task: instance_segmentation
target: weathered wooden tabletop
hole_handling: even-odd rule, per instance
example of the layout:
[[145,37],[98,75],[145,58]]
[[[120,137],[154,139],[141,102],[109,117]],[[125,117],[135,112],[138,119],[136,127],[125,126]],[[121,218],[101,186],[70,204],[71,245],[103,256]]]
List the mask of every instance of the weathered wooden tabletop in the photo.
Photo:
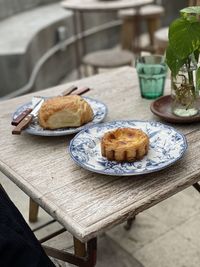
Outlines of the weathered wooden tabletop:
[[69,9],[77,11],[88,11],[86,12],[93,11],[113,11],[121,9],[134,8],[138,7],[152,3],[153,3],[153,0],[123,0],[109,1],[103,0],[105,1],[99,0],[66,0],[62,2],[62,6],[67,9]]
[[[12,126],[10,124],[12,112],[20,105],[30,100],[32,94],[5,101],[0,103],[0,170],[4,173],[26,193],[36,201],[43,208],[66,227],[73,235],[82,241],[86,241],[109,228],[125,220],[129,217],[150,207],[200,180],[200,137],[199,124],[183,125],[173,125],[186,135],[189,146],[188,150],[183,159],[172,166],[162,171],[142,176],[126,177],[116,177],[100,175],[85,170],[75,164],[70,157],[67,151],[67,147],[72,136],[64,137],[39,137],[24,133],[20,136],[11,135]],[[102,74],[78,81],[74,84],[88,86],[94,89],[86,94],[104,102],[108,105],[109,111],[106,121],[122,119],[153,120],[159,120],[151,112],[149,108],[151,101],[140,98],[136,71],[130,67],[125,67],[118,70]],[[36,93],[45,96],[57,95],[69,85],[63,85]]]

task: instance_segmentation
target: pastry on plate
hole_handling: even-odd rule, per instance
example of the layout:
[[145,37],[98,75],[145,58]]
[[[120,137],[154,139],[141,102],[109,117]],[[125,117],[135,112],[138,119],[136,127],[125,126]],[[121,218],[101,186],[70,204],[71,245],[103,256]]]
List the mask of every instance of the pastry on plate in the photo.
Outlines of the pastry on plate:
[[69,127],[78,127],[83,125],[93,120],[93,111],[89,104],[81,97],[77,95],[70,95],[66,96],[61,96],[48,99],[43,103],[39,111],[38,116],[39,125],[45,129],[55,129]]
[[105,133],[102,139],[101,140],[101,150],[102,156],[106,157],[107,159],[111,161],[126,162],[133,162],[141,159],[148,153],[149,143],[149,138],[146,133],[139,129],[129,128],[118,128],[118,129]]

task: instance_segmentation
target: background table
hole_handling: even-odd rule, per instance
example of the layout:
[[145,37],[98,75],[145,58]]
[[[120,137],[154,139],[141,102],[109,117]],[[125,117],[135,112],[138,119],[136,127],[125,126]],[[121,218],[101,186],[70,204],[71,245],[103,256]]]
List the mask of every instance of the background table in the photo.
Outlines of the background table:
[[[121,9],[134,8],[136,8],[136,11],[142,6],[149,4],[153,2],[153,0],[122,0],[110,1],[88,0],[67,0],[62,2],[62,6],[63,8],[68,9],[74,12],[74,33],[76,37],[76,38],[80,40],[80,48],[77,40],[75,44],[76,60],[76,67],[78,71],[78,76],[80,79],[81,75],[80,69],[79,67],[81,63],[81,50],[84,56],[86,50],[85,47],[84,38],[84,34],[85,26],[83,13],[86,12],[108,12],[117,11]],[[79,32],[78,25],[78,19],[80,22],[80,34],[77,33]]]
[[[1,102],[0,109],[0,170],[15,183],[28,195],[64,226],[74,236],[83,243],[90,240],[108,229],[113,227],[140,212],[156,204],[200,180],[200,139],[199,124],[181,125],[173,125],[186,135],[189,147],[185,156],[173,166],[159,172],[141,176],[131,177],[115,177],[96,174],[83,169],[75,164],[70,157],[67,148],[72,137],[42,137],[30,135],[24,133],[20,136],[11,135],[12,126],[10,124],[12,112],[20,105],[31,100],[32,94]],[[78,81],[74,84],[94,88],[87,94],[91,97],[99,99],[107,104],[109,111],[106,121],[135,119],[140,120],[160,120],[153,116],[149,108],[151,101],[140,98],[136,70],[130,67],[125,67],[118,70],[102,74]],[[45,96],[59,95],[68,85],[62,85],[36,93]]]
[[94,12],[95,11],[116,11],[120,9],[124,9],[131,8],[140,7],[144,5],[149,4],[153,2],[153,0],[122,0],[110,1],[90,0],[67,0],[62,2],[62,6],[65,8],[72,10],[85,11],[89,12],[90,11]]

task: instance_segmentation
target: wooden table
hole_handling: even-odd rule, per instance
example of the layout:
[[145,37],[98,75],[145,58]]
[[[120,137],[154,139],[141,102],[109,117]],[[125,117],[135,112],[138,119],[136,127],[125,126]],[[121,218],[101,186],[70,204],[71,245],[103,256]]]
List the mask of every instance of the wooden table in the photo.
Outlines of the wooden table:
[[[112,1],[90,0],[66,0],[61,3],[63,8],[73,11],[74,15],[74,21],[73,19],[74,25],[74,34],[76,38],[75,46],[76,56],[76,67],[78,71],[78,75],[80,79],[81,75],[81,72],[79,67],[81,63],[81,52],[84,56],[86,50],[84,41],[85,33],[84,35],[85,27],[83,12],[108,12],[117,11],[123,9],[131,8],[135,8],[137,13],[140,7],[141,7],[148,4],[153,3],[153,0],[120,0]],[[80,29],[78,29],[78,24],[80,25]],[[79,47],[78,41],[79,40],[80,45]]]
[[[198,187],[197,183],[200,179],[200,137],[199,124],[183,125],[175,126],[186,135],[189,146],[188,150],[183,159],[179,161],[173,166],[159,172],[141,176],[129,177],[115,177],[96,174],[77,166],[71,159],[67,149],[72,136],[64,137],[39,137],[24,133],[20,136],[11,135],[12,126],[10,124],[12,112],[20,105],[30,100],[33,94],[29,94],[21,97],[1,102],[0,109],[0,170],[25,192],[29,196],[65,227],[75,238],[76,254],[83,256],[85,252],[83,243],[88,241],[89,256],[94,255],[95,239],[99,234],[130,218],[193,184]],[[125,67],[118,70],[95,76],[75,82],[78,85],[90,87],[94,89],[87,94],[91,97],[96,98],[106,103],[110,109],[106,121],[126,119],[151,120],[159,120],[150,113],[149,107],[151,102],[140,97],[136,72],[134,68]],[[39,95],[48,96],[57,95],[62,92],[66,85],[63,85],[36,93]],[[94,262],[87,265],[80,264],[77,266],[95,266]]]

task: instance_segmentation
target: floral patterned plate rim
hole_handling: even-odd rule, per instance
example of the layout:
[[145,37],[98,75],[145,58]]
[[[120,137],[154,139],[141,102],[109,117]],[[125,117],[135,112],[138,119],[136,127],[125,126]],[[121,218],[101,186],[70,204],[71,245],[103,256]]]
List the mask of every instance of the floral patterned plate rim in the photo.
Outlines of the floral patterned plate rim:
[[[132,120],[130,121],[116,121],[94,125],[78,133],[70,142],[69,151],[72,158],[78,165],[90,171],[102,174],[121,176],[128,176],[145,174],[158,171],[170,166],[180,159],[182,158],[187,148],[187,142],[185,136],[172,127],[155,121],[142,121]],[[148,134],[150,141],[150,145],[148,154],[142,160],[131,163],[119,163],[115,161],[109,161],[101,155],[100,141],[104,133],[110,130],[126,127],[141,129]]]
[[[94,113],[94,117],[92,121],[80,127],[66,128],[51,130],[44,129],[39,125],[37,117],[32,122],[27,129],[23,130],[30,134],[34,135],[45,136],[61,136],[73,134],[78,132],[90,126],[91,125],[102,122],[105,118],[108,112],[108,109],[106,105],[102,102],[98,100],[88,97],[83,97],[90,105],[92,108]],[[29,102],[24,104],[17,108],[17,109],[13,115],[13,119],[17,117],[19,114],[29,107],[31,107],[31,102]]]

